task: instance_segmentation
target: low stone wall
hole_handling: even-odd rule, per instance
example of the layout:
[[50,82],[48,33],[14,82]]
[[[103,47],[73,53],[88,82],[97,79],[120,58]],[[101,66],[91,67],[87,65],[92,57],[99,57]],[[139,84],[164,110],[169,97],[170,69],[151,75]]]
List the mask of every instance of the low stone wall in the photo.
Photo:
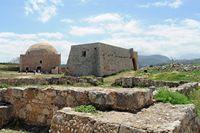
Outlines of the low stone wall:
[[72,85],[77,83],[81,83],[85,84],[86,83],[96,86],[99,84],[100,84],[104,81],[103,80],[102,78],[85,78],[75,77],[67,76],[69,77],[53,78],[20,78],[22,79],[16,78],[0,79],[0,84],[7,84],[11,86],[29,85],[35,85],[33,84],[44,85],[50,85],[55,84],[59,85],[66,84]]
[[121,78],[114,81],[116,82],[112,85],[117,85],[121,86],[125,88],[131,88],[136,86],[147,87],[153,86],[158,87],[160,87],[167,86],[171,88],[172,87],[177,87],[181,85],[182,84],[187,83],[183,81],[162,81],[152,80],[144,78],[136,77],[128,77],[126,78]]
[[174,90],[179,92],[183,94],[187,94],[191,91],[197,88],[198,87],[198,83],[196,82],[192,82],[190,83],[186,83],[177,87],[178,88],[171,88]]
[[58,110],[64,107],[74,107],[80,105],[85,105],[90,104],[95,106],[99,109],[108,109],[124,111],[135,112],[139,111],[139,110],[152,104],[153,102],[153,95],[151,90],[145,89],[132,89],[134,90],[126,89],[106,89],[93,87],[89,88],[82,88],[68,87],[66,88],[57,86],[57,87],[46,88],[46,89],[30,87],[28,88],[21,88],[19,87],[15,88],[11,88],[4,90],[0,90],[0,92],[3,91],[3,95],[1,99],[4,101],[8,102],[13,105],[13,111],[14,117],[20,119],[24,120],[27,124],[34,125],[50,125],[53,114]]
[[1,128],[9,122],[12,117],[12,106],[8,104],[0,102],[0,128]]
[[108,133],[164,133],[200,133],[200,120],[197,115],[194,105],[176,105],[164,104],[160,103],[154,105],[147,109],[145,109],[140,112],[136,114],[121,112],[112,111],[108,112],[98,112],[97,114],[83,113],[76,112],[71,108],[64,108],[60,110],[54,115],[52,120],[50,133]]

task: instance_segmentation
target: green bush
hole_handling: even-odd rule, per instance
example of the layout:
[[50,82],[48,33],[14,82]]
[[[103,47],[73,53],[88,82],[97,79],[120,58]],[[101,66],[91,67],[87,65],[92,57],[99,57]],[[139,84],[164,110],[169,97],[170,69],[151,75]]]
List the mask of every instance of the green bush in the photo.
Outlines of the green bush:
[[159,102],[167,103],[176,104],[189,104],[190,102],[189,100],[185,95],[181,94],[178,92],[171,91],[167,89],[161,89],[154,97],[155,100]]
[[0,84],[0,88],[8,88],[8,85],[6,84]]
[[83,105],[75,107],[75,111],[78,112],[91,113],[96,113],[97,111],[95,107],[91,105]]

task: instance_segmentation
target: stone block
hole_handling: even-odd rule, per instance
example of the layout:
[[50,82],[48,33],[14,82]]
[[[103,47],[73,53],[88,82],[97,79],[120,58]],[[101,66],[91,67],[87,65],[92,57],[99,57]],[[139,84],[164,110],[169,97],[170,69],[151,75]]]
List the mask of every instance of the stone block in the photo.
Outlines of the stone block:
[[51,124],[51,128],[50,132],[53,133],[83,133],[200,133],[200,122],[195,109],[194,105],[174,105],[168,104],[158,103],[146,109],[144,109],[140,112],[136,114],[129,113],[125,112],[119,112],[113,111],[103,112],[99,111],[95,114],[75,112],[73,108],[64,108],[61,110],[57,111],[53,117]]
[[7,124],[11,119],[13,114],[12,111],[12,106],[8,104],[0,102],[0,128],[1,128]]

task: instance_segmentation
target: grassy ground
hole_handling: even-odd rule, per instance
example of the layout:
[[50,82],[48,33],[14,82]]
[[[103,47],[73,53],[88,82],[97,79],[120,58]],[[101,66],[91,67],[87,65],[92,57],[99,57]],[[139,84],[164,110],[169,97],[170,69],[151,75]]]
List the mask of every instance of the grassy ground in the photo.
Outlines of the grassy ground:
[[24,73],[18,73],[20,72],[16,71],[17,65],[15,64],[0,64],[0,78],[43,78],[56,77],[60,77],[64,75],[62,74],[41,74],[27,73],[28,74]]
[[155,80],[159,80],[176,81],[187,81],[200,82],[200,71],[194,70],[196,71],[187,72],[171,71],[160,71],[153,69],[155,68],[150,68],[149,70],[148,68],[148,73],[143,73],[145,72],[141,70],[136,73],[135,75],[138,76],[144,77]]
[[102,87],[110,87],[112,83],[114,83],[115,80],[118,79],[122,77],[128,77],[135,76],[136,75],[136,71],[128,70],[130,71],[124,71],[114,75],[109,76],[104,78],[104,85],[103,83]]

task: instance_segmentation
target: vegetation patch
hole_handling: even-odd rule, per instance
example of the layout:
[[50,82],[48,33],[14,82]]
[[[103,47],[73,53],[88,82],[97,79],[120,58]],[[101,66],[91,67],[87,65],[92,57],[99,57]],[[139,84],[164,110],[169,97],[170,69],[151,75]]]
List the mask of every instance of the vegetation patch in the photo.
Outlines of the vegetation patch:
[[78,112],[91,113],[97,113],[97,110],[94,106],[90,105],[83,105],[75,107],[75,111]]
[[8,88],[10,86],[7,84],[0,84],[0,88]]
[[155,100],[159,102],[167,103],[176,104],[187,104],[191,103],[188,98],[184,95],[178,92],[171,91],[167,89],[162,88],[162,89],[158,91],[158,92],[154,97]]
[[140,70],[136,72],[135,76],[138,76],[154,80],[158,80],[173,81],[188,81],[199,82],[200,80],[200,70],[196,70],[185,72],[187,71],[171,71],[157,70],[154,68],[148,68],[147,71],[147,73],[144,72],[144,70]]
[[195,90],[190,92],[188,95],[189,100],[195,105],[197,110],[198,116],[200,116],[200,87],[199,87]]

